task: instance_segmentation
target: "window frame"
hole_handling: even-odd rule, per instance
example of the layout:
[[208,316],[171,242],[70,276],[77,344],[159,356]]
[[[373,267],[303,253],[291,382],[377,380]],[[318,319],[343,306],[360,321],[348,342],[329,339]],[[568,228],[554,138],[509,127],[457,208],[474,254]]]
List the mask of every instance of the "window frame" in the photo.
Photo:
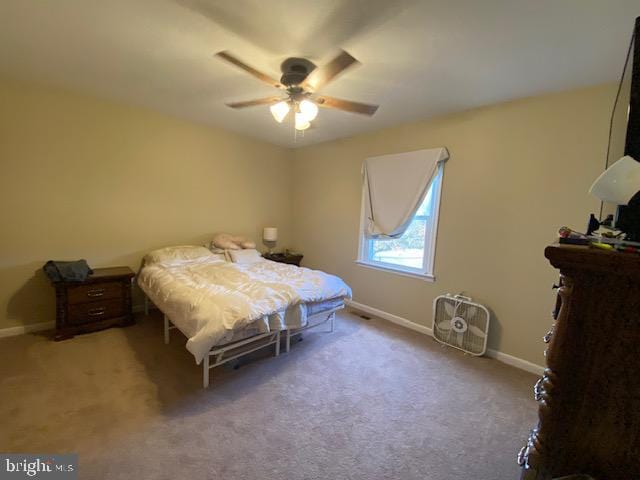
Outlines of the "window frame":
[[[366,220],[365,216],[365,191],[363,186],[362,192],[361,213],[359,235],[358,257],[355,262],[361,266],[405,276],[417,278],[428,281],[435,281],[435,274],[434,269],[440,206],[442,186],[444,174],[444,162],[439,162],[432,184],[433,191],[432,195],[433,209],[431,222],[426,225],[427,231],[425,235],[423,262],[422,268],[416,268],[371,260],[371,249],[373,245],[372,239],[366,238],[365,231]],[[429,216],[418,216],[428,220]]]

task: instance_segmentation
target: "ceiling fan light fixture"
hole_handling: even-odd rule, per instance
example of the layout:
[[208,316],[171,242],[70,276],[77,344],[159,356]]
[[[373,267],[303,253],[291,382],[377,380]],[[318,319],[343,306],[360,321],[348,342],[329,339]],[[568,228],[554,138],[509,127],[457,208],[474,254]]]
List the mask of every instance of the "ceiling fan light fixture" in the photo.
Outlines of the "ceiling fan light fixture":
[[299,104],[299,111],[302,116],[309,122],[313,121],[316,117],[318,113],[318,106],[314,103],[307,99],[303,99]]
[[282,123],[285,118],[289,112],[290,108],[287,101],[282,101],[270,106],[271,113],[274,118],[278,123]]
[[308,129],[310,127],[310,123],[304,115],[300,112],[296,112],[295,115],[295,129],[301,131]]
[[318,116],[318,106],[371,116],[375,114],[379,105],[372,105],[325,96],[310,98],[347,69],[360,63],[346,51],[341,50],[335,58],[326,64],[318,68],[309,59],[293,57],[286,59],[280,66],[282,74],[280,81],[250,66],[228,51],[221,51],[216,54],[217,58],[242,70],[261,82],[279,90],[279,95],[238,102],[226,103],[230,108],[237,109],[259,106],[269,106],[273,118],[279,123],[283,123],[289,112],[293,109],[295,129],[300,132],[310,128],[310,123]]

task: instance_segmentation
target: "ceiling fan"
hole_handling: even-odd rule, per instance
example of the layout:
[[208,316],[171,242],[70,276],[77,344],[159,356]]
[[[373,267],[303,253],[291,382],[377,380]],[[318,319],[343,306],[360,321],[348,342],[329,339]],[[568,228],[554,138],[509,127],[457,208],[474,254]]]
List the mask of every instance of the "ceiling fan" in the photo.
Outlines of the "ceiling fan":
[[271,113],[277,122],[282,123],[291,109],[295,112],[295,130],[306,130],[318,114],[318,106],[371,116],[376,112],[378,106],[340,99],[323,95],[317,95],[319,90],[348,68],[360,63],[343,49],[335,58],[324,66],[317,68],[315,64],[308,59],[295,57],[287,58],[281,65],[282,76],[279,81],[248,65],[227,51],[218,52],[216,56],[220,59],[232,64],[248,73],[259,80],[282,91],[283,96],[272,96],[248,101],[227,103],[229,107],[237,109],[262,105],[269,105]]

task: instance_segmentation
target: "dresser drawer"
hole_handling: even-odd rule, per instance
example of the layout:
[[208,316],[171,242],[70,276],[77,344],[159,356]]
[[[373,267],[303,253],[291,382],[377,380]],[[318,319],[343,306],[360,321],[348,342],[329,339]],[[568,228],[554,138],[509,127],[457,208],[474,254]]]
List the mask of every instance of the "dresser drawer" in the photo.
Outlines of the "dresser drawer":
[[86,303],[77,304],[69,306],[68,315],[69,322],[73,324],[80,324],[118,317],[125,314],[124,303],[122,299],[112,299],[110,300],[103,300]]
[[121,298],[123,294],[123,286],[122,282],[105,282],[103,283],[97,283],[82,285],[68,287],[67,292],[68,304],[76,304],[103,300]]

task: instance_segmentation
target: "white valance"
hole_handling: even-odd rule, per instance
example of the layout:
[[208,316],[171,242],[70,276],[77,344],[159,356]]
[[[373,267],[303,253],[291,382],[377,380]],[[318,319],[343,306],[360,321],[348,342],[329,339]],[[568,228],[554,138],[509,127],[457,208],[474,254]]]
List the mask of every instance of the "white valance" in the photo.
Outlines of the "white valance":
[[406,230],[428,191],[437,170],[439,163],[446,161],[450,155],[445,147],[396,154],[373,157],[366,159],[363,166],[363,182],[365,209],[365,234],[371,238],[396,238],[401,236]]

